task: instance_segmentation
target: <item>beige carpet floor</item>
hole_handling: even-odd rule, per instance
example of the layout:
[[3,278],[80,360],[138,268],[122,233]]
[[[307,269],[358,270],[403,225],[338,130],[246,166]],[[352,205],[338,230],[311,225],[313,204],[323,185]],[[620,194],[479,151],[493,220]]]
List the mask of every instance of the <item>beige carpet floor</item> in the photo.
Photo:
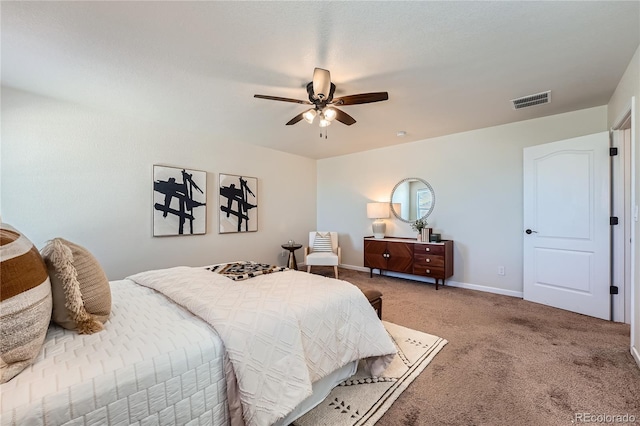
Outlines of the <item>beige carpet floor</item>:
[[[376,275],[370,279],[368,273],[340,269],[340,277],[364,289],[377,289],[383,292],[383,320],[438,336],[449,341],[423,373],[414,380],[378,422],[376,426],[455,425],[572,425],[577,413],[589,413],[593,415],[632,415],[640,425],[640,370],[629,352],[630,329],[628,325],[601,320],[525,301],[518,298],[445,286],[436,291],[435,285]],[[332,276],[332,268],[314,267],[313,273]]]

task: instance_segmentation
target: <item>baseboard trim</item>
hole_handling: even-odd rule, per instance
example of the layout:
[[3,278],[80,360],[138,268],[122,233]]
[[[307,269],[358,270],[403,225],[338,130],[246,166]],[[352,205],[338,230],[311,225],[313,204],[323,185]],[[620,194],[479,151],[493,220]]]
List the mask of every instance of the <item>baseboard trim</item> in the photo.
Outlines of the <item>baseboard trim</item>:
[[[523,298],[523,292],[503,289],[487,286],[475,284],[459,282],[450,280],[446,280],[446,286],[468,289],[485,292],[509,296],[519,298]],[[385,272],[386,277],[387,276],[395,277],[433,284],[433,280],[425,277],[407,274],[391,272]],[[364,272],[369,272],[369,268],[358,266],[341,264],[340,267],[342,268]]]
[[635,361],[639,368],[640,368],[640,353],[636,347],[631,347],[631,353]]
[[474,290],[486,292],[514,297],[523,299],[523,292],[516,291],[475,284],[466,283],[462,283],[454,281],[447,281],[446,284],[448,286],[456,287]]

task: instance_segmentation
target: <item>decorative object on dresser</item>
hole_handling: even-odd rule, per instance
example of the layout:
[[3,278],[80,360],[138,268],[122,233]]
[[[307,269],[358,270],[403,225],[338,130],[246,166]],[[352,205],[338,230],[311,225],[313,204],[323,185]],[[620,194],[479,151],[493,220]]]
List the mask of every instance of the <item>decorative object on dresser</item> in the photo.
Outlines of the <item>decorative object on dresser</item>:
[[390,238],[378,239],[367,237],[364,240],[364,266],[370,268],[370,276],[373,277],[373,269],[377,269],[381,272],[386,271],[417,275],[434,278],[437,291],[440,279],[445,285],[445,280],[453,275],[453,240],[444,240],[438,243],[421,242],[408,238]]
[[421,230],[421,241],[426,242],[431,242],[431,236],[432,228],[426,227]]
[[389,204],[382,202],[375,202],[373,203],[367,203],[367,217],[370,219],[375,219],[372,225],[373,233],[374,238],[384,238],[386,230],[386,225],[383,219],[389,217]]
[[257,210],[258,206],[257,190],[257,178],[225,174],[220,174],[219,179],[219,233],[253,232],[258,230]]
[[153,236],[167,236],[197,234],[206,234],[206,172],[179,168],[153,165],[153,199],[154,203]]
[[427,225],[427,222],[425,218],[420,218],[410,224],[411,228],[418,233],[417,237],[417,241],[429,241],[427,237],[425,240],[423,232]]

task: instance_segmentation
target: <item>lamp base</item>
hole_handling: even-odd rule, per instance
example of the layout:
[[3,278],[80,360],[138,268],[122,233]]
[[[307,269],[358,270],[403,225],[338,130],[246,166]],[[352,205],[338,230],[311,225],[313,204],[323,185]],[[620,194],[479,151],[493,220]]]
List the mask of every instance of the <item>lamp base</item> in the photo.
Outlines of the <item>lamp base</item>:
[[386,229],[386,224],[383,220],[377,219],[379,220],[374,221],[372,225],[373,234],[374,238],[379,239],[380,239],[384,238]]

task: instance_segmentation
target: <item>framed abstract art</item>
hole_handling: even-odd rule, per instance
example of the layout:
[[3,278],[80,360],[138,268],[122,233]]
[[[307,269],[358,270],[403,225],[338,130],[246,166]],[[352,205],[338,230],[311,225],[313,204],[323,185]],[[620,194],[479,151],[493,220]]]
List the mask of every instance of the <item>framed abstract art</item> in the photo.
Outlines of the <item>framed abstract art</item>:
[[219,185],[219,233],[254,232],[258,230],[258,197],[257,178],[252,177],[224,174],[220,174]]
[[153,236],[193,235],[206,233],[206,172],[188,169],[154,165],[153,170]]

